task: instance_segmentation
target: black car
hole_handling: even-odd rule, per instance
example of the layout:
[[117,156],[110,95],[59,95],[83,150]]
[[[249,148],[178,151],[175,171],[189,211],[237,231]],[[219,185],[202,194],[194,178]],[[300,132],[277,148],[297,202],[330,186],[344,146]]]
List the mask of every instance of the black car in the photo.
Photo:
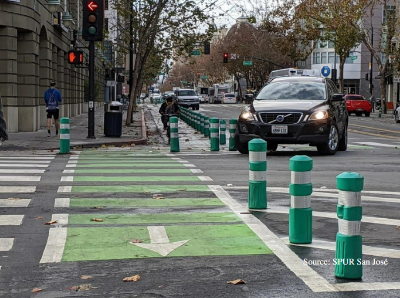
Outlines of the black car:
[[319,154],[332,155],[338,151],[345,151],[347,147],[348,114],[343,94],[338,94],[337,87],[330,79],[314,76],[306,76],[296,75],[275,78],[265,85],[256,97],[251,105],[244,109],[239,117],[235,138],[238,151],[244,154],[248,154],[248,142],[255,138],[261,138],[267,141],[268,150],[276,151],[278,144],[307,144],[317,147]]

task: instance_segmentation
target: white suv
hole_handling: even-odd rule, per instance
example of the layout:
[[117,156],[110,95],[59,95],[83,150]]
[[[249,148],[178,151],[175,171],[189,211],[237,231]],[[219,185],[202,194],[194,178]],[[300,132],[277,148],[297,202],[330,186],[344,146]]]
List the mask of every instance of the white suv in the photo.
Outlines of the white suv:
[[180,89],[174,91],[176,96],[178,105],[185,107],[190,107],[194,110],[199,110],[199,98],[196,93],[193,89]]

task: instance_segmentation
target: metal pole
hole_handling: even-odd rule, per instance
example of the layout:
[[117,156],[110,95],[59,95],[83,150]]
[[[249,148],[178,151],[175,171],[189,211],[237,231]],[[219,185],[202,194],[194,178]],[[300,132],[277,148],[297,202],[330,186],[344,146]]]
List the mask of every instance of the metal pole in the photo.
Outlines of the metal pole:
[[[369,73],[370,78],[369,82],[370,86],[369,87],[369,91],[372,97],[372,91],[373,87],[372,82],[372,75],[373,59],[373,55],[371,51],[370,64],[370,75]],[[373,48],[373,28],[371,28],[371,45]]]
[[94,110],[95,84],[94,76],[95,74],[95,46],[94,41],[90,41],[89,44],[89,102],[88,123],[88,134],[87,138],[95,139],[94,128],[95,123],[94,122]]

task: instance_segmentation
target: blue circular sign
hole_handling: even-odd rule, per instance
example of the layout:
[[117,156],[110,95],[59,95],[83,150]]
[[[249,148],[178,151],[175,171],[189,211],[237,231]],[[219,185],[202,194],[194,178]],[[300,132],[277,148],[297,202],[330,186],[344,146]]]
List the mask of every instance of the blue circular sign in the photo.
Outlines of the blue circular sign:
[[325,77],[328,77],[330,75],[331,71],[329,67],[327,66],[323,66],[321,70],[321,74]]

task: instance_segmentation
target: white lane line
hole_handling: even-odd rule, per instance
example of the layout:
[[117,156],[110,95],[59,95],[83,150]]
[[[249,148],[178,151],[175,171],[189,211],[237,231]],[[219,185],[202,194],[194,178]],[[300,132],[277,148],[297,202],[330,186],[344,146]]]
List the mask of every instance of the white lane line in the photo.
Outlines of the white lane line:
[[0,193],[34,193],[36,190],[36,186],[0,186]]
[[189,167],[197,167],[195,165],[191,164],[183,164],[184,166]]
[[54,156],[45,157],[29,156],[3,156],[5,157],[0,157],[0,160],[7,159],[15,159],[19,160],[21,159],[38,160],[46,160],[51,159],[51,160],[55,158]]
[[61,193],[70,193],[72,190],[72,186],[59,186],[58,191],[56,192]]
[[197,173],[195,174],[200,173],[204,173],[202,170],[198,169],[190,169],[192,173]]
[[77,164],[67,164],[66,167],[69,168],[74,168],[75,167],[76,169]]
[[335,287],[341,291],[345,292],[350,291],[368,291],[389,290],[393,290],[400,289],[400,283],[398,282],[382,282],[370,283],[358,282],[360,283],[354,282],[350,282],[348,283],[336,284]]
[[79,158],[79,156],[70,156],[70,160],[80,159]]
[[181,158],[170,158],[173,160],[181,160]]
[[74,164],[78,163],[78,160],[70,160],[69,159],[68,164]]
[[189,161],[181,160],[177,161],[180,163],[189,163]]
[[41,170],[27,169],[0,169],[0,174],[41,174],[45,172],[45,170]]
[[51,163],[51,160],[0,160],[0,162],[5,163],[17,163],[17,164],[21,163],[28,164],[47,164]]
[[14,238],[0,238],[0,252],[8,251],[11,250],[14,242]]
[[0,215],[0,225],[21,225],[24,217],[24,215]]
[[41,177],[39,176],[0,176],[0,181],[3,182],[19,182],[36,181],[40,181],[41,179]]
[[71,154],[75,154],[78,155],[82,153],[82,151],[71,151]]
[[40,263],[56,263],[61,262],[64,249],[67,237],[67,228],[49,228],[49,234],[46,246],[43,253]]
[[63,174],[71,174],[75,173],[75,170],[65,170],[64,169]]
[[70,198],[56,198],[55,201],[54,207],[59,208],[66,208],[70,207]]
[[198,178],[202,181],[213,181],[213,179],[211,177],[207,176],[198,176]]
[[46,164],[25,164],[27,163],[19,164],[14,164],[16,163],[10,164],[4,163],[0,163],[0,167],[14,167],[35,168],[46,168],[50,165]]
[[386,144],[374,142],[353,142],[355,143],[363,145],[372,146],[384,147],[397,148],[400,146],[398,145]]
[[67,182],[73,182],[74,180],[74,176],[62,176],[60,181]]
[[246,208],[237,202],[220,186],[209,185],[208,187],[214,192],[217,197],[234,211],[258,236],[290,270],[294,273],[314,292],[337,292],[338,290],[326,280],[317,273],[310,267],[304,265],[303,261],[274,234],[257,218],[250,214],[241,214],[249,211]]
[[8,208],[19,207],[28,207],[30,203],[31,200],[29,199],[0,199],[0,207]]
[[53,214],[51,220],[52,221],[57,221],[58,226],[63,225],[68,225],[69,214]]
[[172,156],[177,156],[174,154],[164,154],[167,156],[171,157]]
[[[396,219],[392,219],[386,218],[377,217],[363,216],[362,220],[360,221],[367,223],[379,224],[386,225],[400,226],[400,220]],[[337,213],[329,212],[321,212],[313,211],[313,216],[318,217],[326,218],[337,219]],[[280,209],[257,210],[257,211],[262,212],[275,214],[287,214],[289,213],[289,209],[280,208]]]
[[[375,256],[386,258],[400,258],[400,250],[383,248],[381,247],[374,247],[370,246],[364,245],[362,247],[362,253],[366,255],[370,255]],[[325,241],[321,240],[317,240],[313,239],[311,244],[293,244],[289,242],[289,238],[287,237],[280,238],[285,244],[298,246],[315,248],[320,249],[328,250],[332,251],[336,251],[336,242]]]

